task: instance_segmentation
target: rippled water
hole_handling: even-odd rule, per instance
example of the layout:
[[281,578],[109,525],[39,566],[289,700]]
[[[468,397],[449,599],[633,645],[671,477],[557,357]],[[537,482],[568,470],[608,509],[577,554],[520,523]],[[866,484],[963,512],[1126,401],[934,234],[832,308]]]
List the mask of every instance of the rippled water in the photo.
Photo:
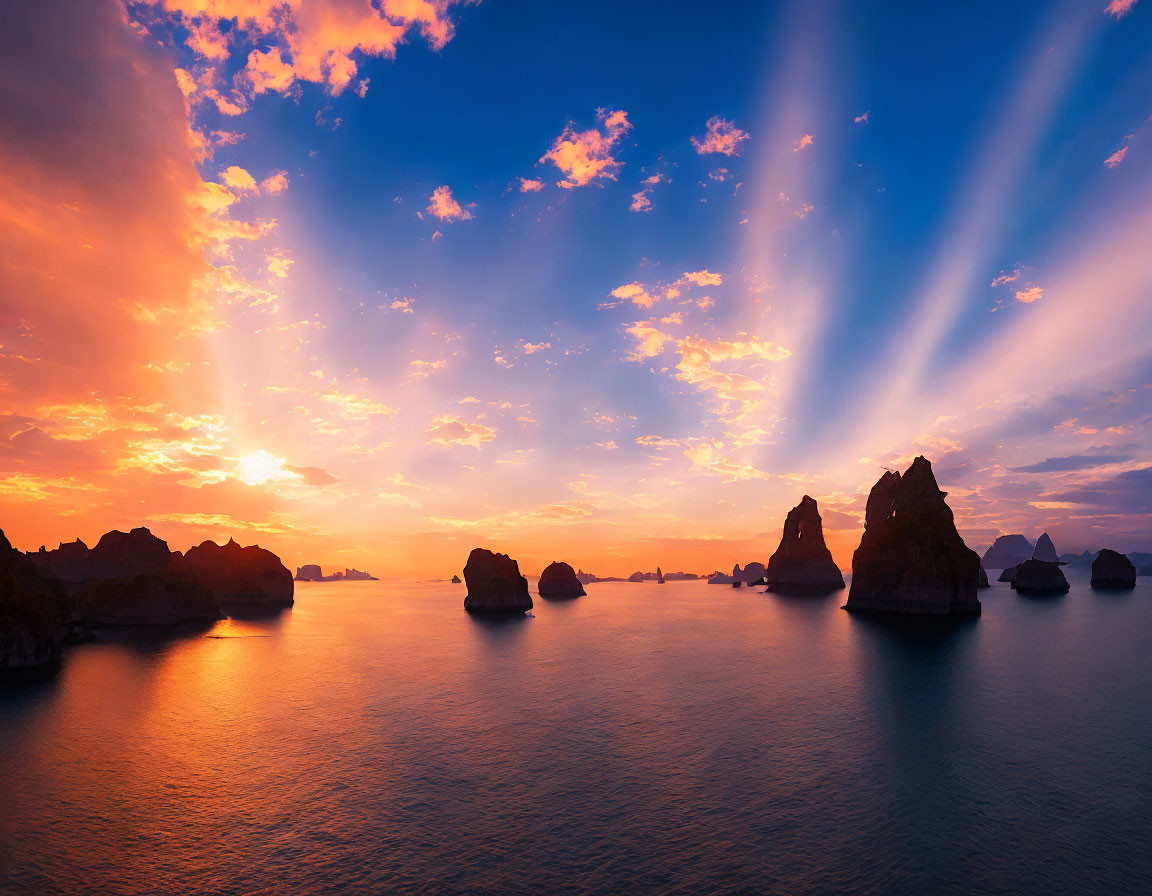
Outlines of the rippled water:
[[422,894],[995,893],[1147,893],[1152,876],[1152,579],[1132,593],[1094,593],[1083,570],[1070,570],[1073,590],[1064,598],[1024,598],[999,583],[983,594],[984,617],[958,626],[907,629],[840,611],[844,597],[792,599],[700,583],[594,585],[576,602],[537,602],[535,617],[501,623],[481,622],[462,612],[463,585],[356,583],[302,585],[295,608],[273,620],[224,622],[208,632],[79,646],[54,681],[0,690],[0,891],[7,893],[416,893]]

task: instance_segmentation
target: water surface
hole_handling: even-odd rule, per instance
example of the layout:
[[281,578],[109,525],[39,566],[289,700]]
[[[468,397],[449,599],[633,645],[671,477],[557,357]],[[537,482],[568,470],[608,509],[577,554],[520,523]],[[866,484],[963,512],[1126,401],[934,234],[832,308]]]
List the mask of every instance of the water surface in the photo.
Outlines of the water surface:
[[1024,598],[998,583],[982,594],[984,616],[967,624],[912,629],[849,615],[839,608],[847,594],[792,599],[700,583],[594,585],[575,602],[536,601],[535,617],[497,623],[473,619],[462,611],[463,585],[368,583],[302,584],[294,608],[272,619],[223,621],[211,630],[81,645],[53,680],[0,690],[0,892],[45,894],[388,893],[437,894],[981,893],[1050,894],[1147,892],[1152,878],[1152,579],[1122,594],[1091,591],[1085,570],[1072,570],[1066,597]]

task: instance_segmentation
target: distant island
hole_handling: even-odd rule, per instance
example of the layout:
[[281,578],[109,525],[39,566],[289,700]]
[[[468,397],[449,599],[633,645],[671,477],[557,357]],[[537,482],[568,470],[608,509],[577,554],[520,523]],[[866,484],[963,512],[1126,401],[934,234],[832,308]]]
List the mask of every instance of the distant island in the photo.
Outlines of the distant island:
[[642,582],[659,582],[662,578],[666,581],[684,581],[697,580],[705,577],[697,574],[682,572],[670,572],[661,574],[659,567],[656,572],[645,572],[637,571],[626,577],[601,577],[594,574],[578,570],[576,574],[577,579],[583,584],[623,582],[637,583]]
[[297,568],[294,580],[304,582],[361,581],[378,581],[378,579],[370,574],[353,568],[347,568],[342,572],[338,571],[330,575],[323,575],[321,566],[316,564],[307,564]]

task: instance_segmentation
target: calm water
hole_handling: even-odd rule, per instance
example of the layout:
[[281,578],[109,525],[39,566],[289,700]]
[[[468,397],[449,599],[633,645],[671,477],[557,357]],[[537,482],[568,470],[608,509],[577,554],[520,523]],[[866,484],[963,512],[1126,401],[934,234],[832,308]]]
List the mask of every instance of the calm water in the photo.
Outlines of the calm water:
[[1152,890],[1152,579],[1130,594],[1095,593],[1081,570],[1069,570],[1074,590],[1064,598],[1022,598],[999,583],[983,595],[984,617],[956,627],[913,631],[850,616],[838,608],[845,598],[792,599],[696,583],[594,585],[573,603],[537,602],[535,617],[493,625],[462,612],[463,585],[359,583],[303,585],[294,609],[271,621],[223,622],[206,634],[80,646],[54,681],[0,691],[0,892],[9,893],[181,894],[186,893],[643,894],[778,893],[1134,893]]

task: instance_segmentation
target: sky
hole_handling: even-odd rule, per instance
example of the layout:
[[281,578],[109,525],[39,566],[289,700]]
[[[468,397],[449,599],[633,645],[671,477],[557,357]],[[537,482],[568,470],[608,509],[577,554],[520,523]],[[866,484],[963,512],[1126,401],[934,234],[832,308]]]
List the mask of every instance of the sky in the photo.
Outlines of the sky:
[[869,489],[883,472],[929,456],[968,545],[982,551],[998,534],[1050,532],[1059,551],[1152,549],[1152,0],[1037,2],[562,3],[431,0],[45,0],[0,10],[0,527],[24,550],[145,524],[176,549],[229,537],[274,549],[288,565],[358,566],[384,578],[441,578],[461,569],[472,546],[508,552],[532,575],[555,558],[606,576],[656,568],[706,573],[770,556],[787,512],[806,493],[818,499],[834,558],[849,569]]

